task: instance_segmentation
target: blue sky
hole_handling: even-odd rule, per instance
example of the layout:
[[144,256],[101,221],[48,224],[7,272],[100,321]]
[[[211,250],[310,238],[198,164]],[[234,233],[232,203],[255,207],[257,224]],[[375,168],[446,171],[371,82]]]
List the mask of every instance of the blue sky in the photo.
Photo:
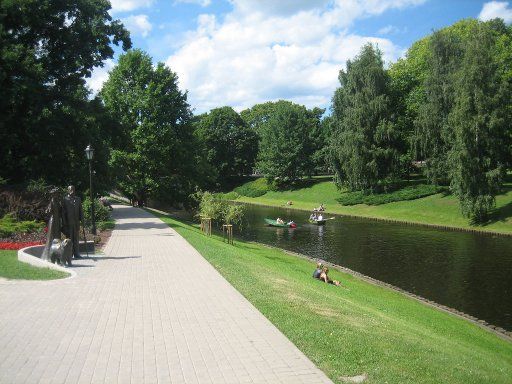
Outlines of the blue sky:
[[[512,23],[512,1],[446,0],[112,0],[112,17],[121,20],[130,31],[134,48],[140,48],[149,53],[155,61],[162,61],[178,74],[181,88],[188,91],[189,102],[196,113],[201,113],[220,106],[229,105],[239,111],[261,102],[285,99],[312,107],[316,106],[328,108],[332,94],[338,85],[337,74],[365,43],[372,42],[380,47],[388,64],[397,60],[413,42],[438,29],[468,17],[486,19],[500,17]],[[104,67],[96,70],[88,83],[96,91],[108,76],[108,72],[115,64],[115,59],[106,62]]]

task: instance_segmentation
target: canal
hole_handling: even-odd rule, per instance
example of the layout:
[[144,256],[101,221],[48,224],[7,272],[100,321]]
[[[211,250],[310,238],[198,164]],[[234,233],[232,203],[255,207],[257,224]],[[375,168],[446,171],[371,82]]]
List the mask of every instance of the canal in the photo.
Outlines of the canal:
[[[242,232],[237,235],[244,239],[263,243],[324,260],[346,267],[447,306],[454,308],[512,331],[512,237],[507,237],[446,230],[339,216],[327,221],[326,226],[318,226],[307,223],[308,213],[284,208],[271,208],[252,205],[247,205],[246,222]],[[275,218],[279,216],[286,220],[293,220],[299,225],[295,229],[266,227],[263,218]],[[325,217],[335,217],[327,213]]]

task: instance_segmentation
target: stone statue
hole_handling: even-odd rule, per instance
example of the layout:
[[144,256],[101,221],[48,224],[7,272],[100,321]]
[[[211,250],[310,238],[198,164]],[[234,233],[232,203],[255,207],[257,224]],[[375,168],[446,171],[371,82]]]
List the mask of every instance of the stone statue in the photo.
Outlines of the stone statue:
[[72,249],[73,245],[70,239],[66,238],[61,242],[60,240],[56,239],[53,240],[50,248],[50,261],[53,263],[57,262],[61,265],[65,266],[66,263],[70,267],[72,264],[71,259],[72,253]]
[[49,221],[47,227],[47,238],[44,250],[43,249],[42,259],[48,261],[50,260],[50,250],[53,240],[56,239],[61,240],[62,218],[62,203],[58,188],[53,188],[50,192],[51,199],[49,204],[45,212],[50,215]]
[[79,234],[80,224],[83,220],[82,202],[80,198],[75,195],[75,189],[71,184],[68,188],[68,193],[63,200],[63,219],[64,229],[63,231],[67,238],[71,239],[74,258],[81,258],[79,250]]

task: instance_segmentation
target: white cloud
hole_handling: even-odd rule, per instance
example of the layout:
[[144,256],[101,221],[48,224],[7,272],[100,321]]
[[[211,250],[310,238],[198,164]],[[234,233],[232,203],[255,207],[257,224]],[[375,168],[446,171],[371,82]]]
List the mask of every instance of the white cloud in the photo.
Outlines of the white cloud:
[[175,0],[175,3],[173,4],[183,3],[187,3],[200,5],[202,7],[206,7],[210,5],[211,4],[211,0]]
[[402,33],[406,31],[406,29],[401,29],[395,26],[391,25],[388,25],[384,27],[380,29],[379,29],[377,33],[380,35],[384,35],[397,34]]
[[144,37],[147,37],[149,33],[152,29],[152,25],[149,21],[148,15],[132,15],[122,19],[124,25],[132,34],[136,35],[140,35]]
[[148,8],[153,4],[154,0],[110,0],[112,6],[111,13],[115,13],[132,11],[141,8]]
[[96,67],[92,72],[91,77],[86,79],[86,84],[92,90],[93,95],[97,94],[102,87],[104,82],[108,79],[109,73],[115,66],[115,62],[111,59],[107,59],[104,63],[104,67]]
[[349,32],[347,28],[358,18],[379,14],[391,8],[400,8],[421,4],[425,0],[338,0],[334,2],[325,0],[258,0],[231,0],[235,9],[221,20],[212,15],[201,15],[197,21],[197,28],[186,35],[182,44],[165,63],[178,74],[181,88],[189,90],[189,101],[198,113],[220,106],[229,105],[239,110],[249,107],[257,103],[284,98],[311,107],[315,106],[328,107],[334,91],[338,85],[338,71],[346,65],[346,61],[357,55],[364,44],[370,42],[377,44],[383,53],[385,62],[395,61],[404,51],[388,39],[369,36],[360,36]]
[[507,23],[512,23],[512,8],[509,8],[509,2],[499,1],[492,1],[484,4],[482,9],[478,17],[482,21],[490,20],[496,18],[501,18]]

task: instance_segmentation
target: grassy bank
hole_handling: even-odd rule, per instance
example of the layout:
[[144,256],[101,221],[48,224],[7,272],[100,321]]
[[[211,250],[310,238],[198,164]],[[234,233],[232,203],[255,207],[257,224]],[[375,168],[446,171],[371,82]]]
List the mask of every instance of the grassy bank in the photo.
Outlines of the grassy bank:
[[[343,195],[331,181],[322,181],[307,187],[286,191],[268,191],[257,197],[237,196],[237,201],[275,206],[284,206],[288,200],[294,202],[290,208],[310,210],[323,202],[328,213],[334,213],[358,216],[444,226],[493,232],[512,234],[512,183],[505,184],[505,192],[499,195],[496,200],[497,204],[496,211],[489,222],[483,225],[474,226],[469,224],[467,219],[461,215],[457,198],[453,196],[440,193],[412,200],[393,202],[380,205],[368,205],[364,204],[350,205],[342,205],[338,201]],[[227,197],[234,196],[227,193]]]
[[18,261],[17,256],[17,251],[12,251],[0,250],[0,277],[11,279],[40,280],[48,280],[64,278],[70,275],[66,273],[48,268],[40,268]]
[[343,281],[344,287],[331,286],[312,278],[313,263],[277,250],[251,243],[236,242],[235,247],[224,243],[217,237],[205,237],[194,227],[161,215],[160,218],[186,238],[219,272],[336,383],[341,383],[340,376],[350,376],[368,373],[370,383],[509,383],[512,372],[512,343],[505,341],[469,322],[427,306],[391,290],[373,285],[351,276],[334,271],[331,277]]

